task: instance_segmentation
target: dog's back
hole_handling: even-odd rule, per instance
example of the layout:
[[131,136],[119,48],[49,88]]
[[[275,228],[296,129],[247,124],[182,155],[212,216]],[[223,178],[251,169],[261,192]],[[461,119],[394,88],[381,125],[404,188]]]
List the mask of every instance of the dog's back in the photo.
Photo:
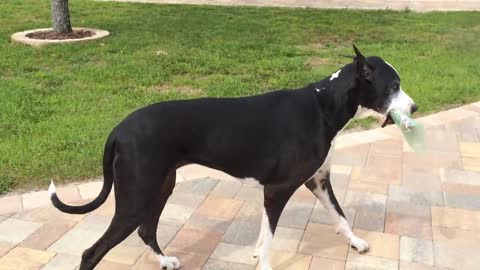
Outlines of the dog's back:
[[[128,145],[134,145],[135,149],[155,159],[167,157],[177,164],[190,163],[197,163],[224,170],[238,177],[247,177],[241,174],[251,167],[267,170],[273,165],[273,157],[281,157],[286,148],[293,148],[298,142],[313,134],[308,134],[312,128],[319,125],[311,122],[318,121],[315,112],[318,108],[310,92],[303,89],[296,90],[280,90],[254,96],[235,98],[206,98],[177,101],[170,101],[153,104],[143,108],[131,114],[115,128],[113,132],[116,137],[120,147]],[[269,164],[257,164],[262,161]],[[250,165],[249,161],[257,163]]]

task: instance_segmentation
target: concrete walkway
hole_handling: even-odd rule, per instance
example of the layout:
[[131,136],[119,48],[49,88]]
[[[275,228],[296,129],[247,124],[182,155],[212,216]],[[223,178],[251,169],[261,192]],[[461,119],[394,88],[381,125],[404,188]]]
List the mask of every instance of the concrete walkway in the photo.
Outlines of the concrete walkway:
[[480,10],[480,0],[114,0],[112,1],[135,2],[145,3],[180,4],[211,5],[254,6],[296,7],[301,8],[333,8],[340,9],[344,8],[355,9],[380,9],[403,10],[408,9],[420,12],[435,11],[469,11]]
[[[351,249],[342,237],[335,234],[326,212],[309,191],[302,187],[289,202],[282,216],[274,240],[272,258],[274,269],[308,270],[327,269],[348,269],[423,270],[444,269],[477,270],[480,263],[480,142],[480,102],[432,115],[419,119],[426,125],[427,153],[420,155],[412,152],[404,142],[395,126],[345,135],[339,138],[333,160],[332,179],[335,191],[356,233],[370,243],[371,249],[366,255],[360,255]],[[252,258],[253,246],[259,232],[262,207],[262,192],[259,186],[242,183],[224,173],[195,165],[180,168],[177,177],[179,182],[162,215],[158,231],[158,240],[168,255],[179,257],[186,270],[204,269],[255,270],[258,261]],[[102,235],[109,223],[113,214],[114,201],[112,197],[101,207],[88,215],[75,216],[63,214],[50,206],[46,191],[37,192],[0,198],[0,269],[29,270],[72,270],[79,265],[81,253]],[[130,269],[147,270],[160,269],[155,257],[142,243],[135,232],[108,254],[96,269]],[[66,201],[82,203],[96,196],[102,184],[98,181],[59,189],[59,196]]]

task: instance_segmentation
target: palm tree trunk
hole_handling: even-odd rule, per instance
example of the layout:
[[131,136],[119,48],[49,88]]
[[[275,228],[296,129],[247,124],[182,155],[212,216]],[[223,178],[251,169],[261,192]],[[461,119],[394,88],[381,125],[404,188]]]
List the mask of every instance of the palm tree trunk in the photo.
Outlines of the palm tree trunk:
[[51,6],[52,10],[53,28],[54,32],[61,33],[67,33],[72,32],[72,29],[70,20],[68,4],[68,0],[52,0],[52,4]]

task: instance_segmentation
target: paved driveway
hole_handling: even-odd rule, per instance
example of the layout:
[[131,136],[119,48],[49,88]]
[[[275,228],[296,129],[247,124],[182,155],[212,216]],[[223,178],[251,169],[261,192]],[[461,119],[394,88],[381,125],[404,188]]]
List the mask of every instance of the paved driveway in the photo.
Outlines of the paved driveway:
[[344,8],[357,9],[379,9],[402,10],[408,9],[420,12],[433,11],[467,11],[480,10],[480,0],[105,0],[108,1],[135,2],[142,3],[177,4],[217,5],[238,6],[264,6],[287,7],[314,8],[318,8],[322,9],[329,8],[335,8],[340,9]]

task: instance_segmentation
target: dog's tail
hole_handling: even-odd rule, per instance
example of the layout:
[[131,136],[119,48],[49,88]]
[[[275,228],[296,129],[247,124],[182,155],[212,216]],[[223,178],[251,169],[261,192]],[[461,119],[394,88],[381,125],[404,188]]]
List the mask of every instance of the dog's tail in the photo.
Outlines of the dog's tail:
[[78,206],[74,206],[68,205],[62,202],[58,197],[56,193],[56,188],[52,180],[48,190],[50,195],[50,199],[55,207],[62,212],[73,214],[84,214],[92,211],[96,209],[105,202],[111,190],[113,183],[113,164],[115,156],[115,142],[111,135],[107,141],[104,151],[103,166],[104,181],[102,189],[99,195],[92,201],[84,205]]

